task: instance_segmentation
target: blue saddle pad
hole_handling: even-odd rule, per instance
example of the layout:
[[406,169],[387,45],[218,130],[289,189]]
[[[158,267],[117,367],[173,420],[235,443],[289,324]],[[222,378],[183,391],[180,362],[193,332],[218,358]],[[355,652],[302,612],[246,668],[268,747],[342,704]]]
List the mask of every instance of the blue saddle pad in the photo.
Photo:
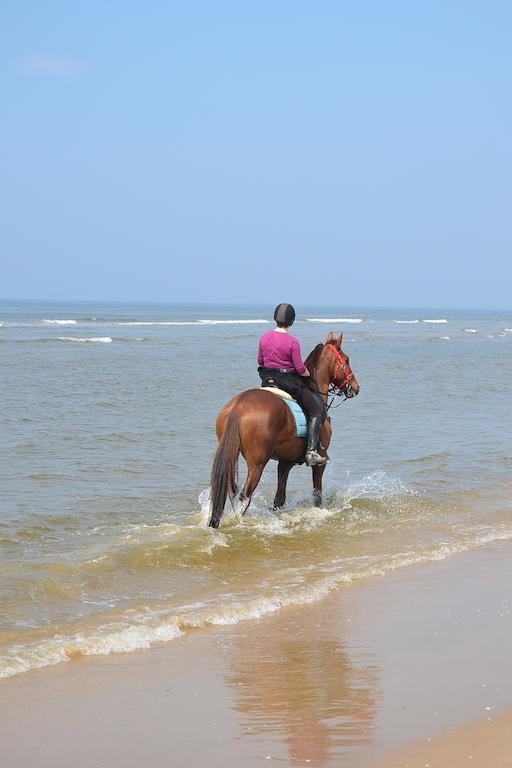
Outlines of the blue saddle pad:
[[296,433],[297,437],[303,438],[307,438],[307,420],[305,415],[302,409],[297,402],[284,398],[282,398],[284,402],[288,405],[294,416],[296,425]]

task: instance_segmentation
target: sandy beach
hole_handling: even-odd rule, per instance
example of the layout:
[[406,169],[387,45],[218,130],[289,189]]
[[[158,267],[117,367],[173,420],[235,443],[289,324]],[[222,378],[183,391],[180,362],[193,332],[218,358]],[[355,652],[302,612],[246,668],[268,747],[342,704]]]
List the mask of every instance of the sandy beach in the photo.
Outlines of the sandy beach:
[[463,768],[467,766],[482,768],[509,768],[512,764],[512,712],[508,711],[497,716],[492,715],[483,720],[462,728],[450,729],[441,735],[427,738],[420,742],[391,751],[384,759],[374,764],[375,768],[443,768]]
[[146,652],[79,659],[0,682],[2,765],[9,768],[16,766],[126,766],[156,768],[167,766],[242,766],[274,761],[291,766],[400,766],[511,765],[511,714],[503,714],[512,704],[509,682],[511,614],[512,546],[504,541],[436,563],[403,569],[365,583],[348,585],[319,603],[286,609],[266,618],[194,633]]

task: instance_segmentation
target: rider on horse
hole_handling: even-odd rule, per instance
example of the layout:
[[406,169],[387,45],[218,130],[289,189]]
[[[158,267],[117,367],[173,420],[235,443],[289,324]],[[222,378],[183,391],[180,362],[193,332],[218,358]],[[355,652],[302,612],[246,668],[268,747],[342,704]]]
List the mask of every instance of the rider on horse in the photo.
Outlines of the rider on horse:
[[287,331],[295,319],[295,310],[291,304],[281,303],[276,308],[273,316],[277,327],[261,336],[258,351],[258,370],[263,386],[277,386],[291,395],[303,409],[308,419],[308,436],[306,452],[306,465],[311,466],[325,465],[329,460],[318,453],[320,429],[325,416],[324,403],[308,370],[302,361],[299,341]]

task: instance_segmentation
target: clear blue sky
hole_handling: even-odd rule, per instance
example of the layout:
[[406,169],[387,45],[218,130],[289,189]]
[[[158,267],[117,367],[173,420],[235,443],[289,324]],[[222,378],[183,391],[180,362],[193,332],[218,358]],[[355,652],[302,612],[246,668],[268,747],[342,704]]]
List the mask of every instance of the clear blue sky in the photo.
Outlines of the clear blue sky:
[[0,13],[0,297],[122,300],[332,303],[350,305],[510,308],[512,277],[511,144],[512,130],[512,4],[508,2],[335,1],[181,2],[4,0]]

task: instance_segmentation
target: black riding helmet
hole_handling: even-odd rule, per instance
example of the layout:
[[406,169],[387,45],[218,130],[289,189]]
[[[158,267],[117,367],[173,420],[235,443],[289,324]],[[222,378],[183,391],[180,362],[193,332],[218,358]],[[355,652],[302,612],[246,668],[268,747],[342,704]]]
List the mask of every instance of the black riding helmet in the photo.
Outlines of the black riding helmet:
[[287,326],[291,326],[293,324],[296,315],[294,307],[290,304],[285,303],[281,303],[275,308],[274,315],[274,320],[278,323],[280,323]]

